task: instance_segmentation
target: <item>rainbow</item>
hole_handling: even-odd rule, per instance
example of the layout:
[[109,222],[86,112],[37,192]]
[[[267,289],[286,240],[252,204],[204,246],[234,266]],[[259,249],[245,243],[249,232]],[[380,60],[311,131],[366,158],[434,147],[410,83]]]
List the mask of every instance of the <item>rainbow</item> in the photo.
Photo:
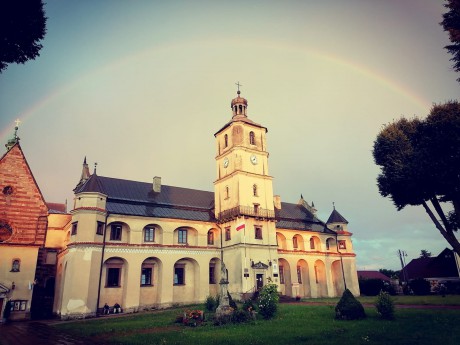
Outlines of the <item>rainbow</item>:
[[[282,43],[271,41],[256,41],[246,40],[239,38],[230,38],[226,40],[220,40],[218,44],[233,45],[242,45],[246,44],[250,47],[259,47],[271,49],[283,50],[287,53],[291,52],[295,52],[319,59],[350,70],[369,79],[402,96],[414,104],[423,115],[427,114],[433,104],[418,95],[409,87],[389,78],[381,73],[366,66],[333,54],[323,51]],[[174,44],[166,44],[159,46],[155,46],[121,58],[100,68],[92,70],[76,79],[51,91],[50,93],[24,110],[19,117],[23,126],[26,124],[29,118],[55,100],[68,93],[75,87],[86,82],[91,78],[96,78],[106,71],[115,70],[140,59],[147,58],[153,54],[186,48],[190,43],[178,43]],[[0,131],[0,137],[3,142],[13,135],[14,129],[14,122],[10,126]],[[192,42],[194,46],[207,45],[215,45],[215,40],[209,39],[206,40]]]

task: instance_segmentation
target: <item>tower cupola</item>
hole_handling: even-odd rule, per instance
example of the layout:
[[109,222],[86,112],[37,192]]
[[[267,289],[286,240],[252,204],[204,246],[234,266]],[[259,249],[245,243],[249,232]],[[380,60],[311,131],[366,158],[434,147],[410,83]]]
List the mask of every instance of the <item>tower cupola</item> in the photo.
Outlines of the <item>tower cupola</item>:
[[232,118],[239,117],[247,117],[247,109],[248,103],[246,99],[242,97],[240,97],[241,91],[240,93],[239,87],[242,85],[238,83],[236,85],[238,86],[237,97],[231,100],[231,106],[233,114]]

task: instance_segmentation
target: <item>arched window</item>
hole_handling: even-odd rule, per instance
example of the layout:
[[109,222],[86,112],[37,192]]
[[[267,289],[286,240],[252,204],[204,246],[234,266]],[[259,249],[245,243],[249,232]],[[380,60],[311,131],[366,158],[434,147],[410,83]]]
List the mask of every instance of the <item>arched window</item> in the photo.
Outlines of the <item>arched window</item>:
[[311,238],[310,239],[310,249],[315,249],[315,242],[313,237]]
[[257,186],[255,183],[253,186],[253,196],[257,196],[258,195],[257,190]]
[[298,241],[297,237],[293,237],[293,248],[296,249],[298,248]]
[[249,134],[249,140],[251,145],[255,145],[255,135],[253,131],[252,130]]
[[230,198],[229,197],[229,187],[227,186],[225,187],[226,193],[226,199]]
[[12,267],[11,272],[19,272],[20,270],[20,260],[18,259],[14,259],[12,262]]
[[214,245],[214,233],[211,229],[210,231],[208,231],[207,237],[207,241],[208,245]]
[[226,133],[224,136],[224,147],[227,147],[228,145],[228,136]]

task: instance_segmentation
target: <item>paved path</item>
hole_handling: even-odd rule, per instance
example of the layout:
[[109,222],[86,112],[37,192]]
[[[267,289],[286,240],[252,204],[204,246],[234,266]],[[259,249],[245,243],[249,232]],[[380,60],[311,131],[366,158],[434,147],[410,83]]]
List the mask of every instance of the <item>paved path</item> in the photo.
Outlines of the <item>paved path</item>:
[[88,345],[88,343],[82,340],[59,331],[45,323],[33,321],[26,321],[22,322],[11,322],[7,324],[0,324],[0,344],[3,345]]

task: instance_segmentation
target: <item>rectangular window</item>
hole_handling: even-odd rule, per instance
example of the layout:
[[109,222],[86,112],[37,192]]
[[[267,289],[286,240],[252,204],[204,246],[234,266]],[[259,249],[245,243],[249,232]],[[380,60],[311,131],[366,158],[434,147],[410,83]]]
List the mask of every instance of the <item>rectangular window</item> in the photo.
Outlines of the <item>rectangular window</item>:
[[154,242],[155,238],[155,229],[150,227],[144,229],[144,242]]
[[293,237],[293,248],[296,249],[298,248],[298,242],[297,237]]
[[75,223],[72,223],[71,235],[76,235],[77,233],[78,222],[73,222]]
[[231,239],[231,228],[229,227],[225,229],[225,239],[226,241],[230,241]]
[[185,269],[186,268],[182,267],[175,266],[174,271],[174,285],[185,285]]
[[339,249],[346,249],[346,241],[344,240],[339,240]]
[[119,241],[121,241],[122,235],[122,229],[121,225],[112,225],[111,227],[110,240]]
[[179,229],[178,232],[178,243],[183,244],[187,244],[187,230],[185,229]]
[[330,250],[330,240],[328,240],[330,239],[326,240],[326,250]]
[[152,285],[152,268],[150,267],[143,267],[141,273],[141,285],[144,286]]
[[209,284],[214,284],[216,283],[215,276],[215,266],[209,266]]
[[120,278],[121,268],[113,268],[113,267],[107,269],[107,282],[106,286],[109,287],[119,287],[120,285]]
[[283,266],[279,266],[279,270],[280,284],[284,284],[285,283],[284,278],[284,268]]
[[299,266],[297,266],[297,273],[298,283],[302,283],[302,274],[301,267]]
[[310,241],[310,249],[315,249],[315,243],[313,238],[311,238]]
[[99,235],[103,235],[104,229],[104,224],[105,226],[104,222],[102,222],[98,221],[97,224],[96,234]]
[[255,227],[255,239],[260,239],[264,238],[262,236],[262,227],[256,226]]

